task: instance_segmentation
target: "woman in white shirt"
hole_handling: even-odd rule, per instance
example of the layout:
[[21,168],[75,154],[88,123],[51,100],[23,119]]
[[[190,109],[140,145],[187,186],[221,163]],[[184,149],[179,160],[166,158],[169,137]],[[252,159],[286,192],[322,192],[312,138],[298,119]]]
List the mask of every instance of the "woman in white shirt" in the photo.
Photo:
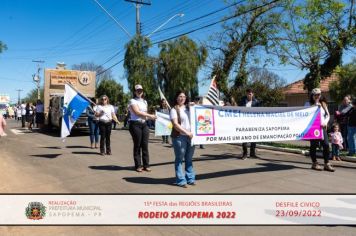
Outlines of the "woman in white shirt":
[[323,150],[324,166],[324,170],[332,172],[336,171],[335,170],[329,162],[329,158],[330,152],[328,137],[327,130],[327,125],[329,121],[330,117],[329,110],[328,112],[327,104],[321,96],[321,90],[318,88],[314,88],[312,91],[309,102],[311,106],[318,106],[320,107],[321,117],[321,123],[323,135],[323,139],[314,140],[310,140],[310,156],[312,160],[312,166],[311,168],[318,171],[321,171],[322,169],[318,163],[317,160],[316,153],[316,149],[318,145],[319,141],[321,143]]
[[[147,102],[144,98],[143,94],[143,86],[139,85],[135,85],[134,98],[131,99],[129,103],[130,119],[129,126],[129,130],[133,140],[134,145],[133,150],[133,154],[136,172],[140,172],[144,171],[150,172],[151,170],[149,163],[148,138],[149,140],[149,129],[146,122],[148,119],[155,120],[157,116],[147,113]],[[140,156],[142,152],[142,157]]]
[[[193,168],[192,158],[194,153],[195,147],[191,145],[191,139],[194,137],[191,131],[189,108],[189,100],[184,92],[180,91],[176,95],[174,101],[174,108],[171,109],[170,114],[171,120],[173,124],[172,136],[172,140],[175,156],[175,167],[176,183],[178,186],[186,188],[188,183],[190,185],[195,185],[195,172]],[[184,174],[183,167],[183,160],[185,163],[185,172]]]
[[[113,118],[117,122],[117,118],[114,111],[114,107],[113,106],[109,104],[109,99],[106,95],[102,95],[100,99],[100,101],[95,112],[95,116],[100,118],[99,119],[100,141],[100,151],[101,155],[112,155],[111,150],[111,145],[110,141],[112,122]],[[105,147],[106,145],[106,149],[105,151]]]

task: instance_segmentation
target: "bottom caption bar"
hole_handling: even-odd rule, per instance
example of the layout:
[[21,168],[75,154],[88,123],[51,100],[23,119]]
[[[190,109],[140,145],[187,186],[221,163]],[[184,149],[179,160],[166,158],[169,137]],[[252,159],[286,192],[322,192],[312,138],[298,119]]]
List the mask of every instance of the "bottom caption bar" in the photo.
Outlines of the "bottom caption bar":
[[0,225],[356,225],[356,195],[0,195],[0,209],[1,213],[0,220]]

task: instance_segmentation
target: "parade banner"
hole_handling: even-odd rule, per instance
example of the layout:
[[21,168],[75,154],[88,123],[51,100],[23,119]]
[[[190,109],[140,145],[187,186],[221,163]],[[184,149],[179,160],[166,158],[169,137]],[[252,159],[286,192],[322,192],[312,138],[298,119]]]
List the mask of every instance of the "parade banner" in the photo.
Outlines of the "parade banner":
[[249,108],[245,107],[199,106],[191,106],[190,109],[191,128],[193,133],[193,144],[206,144],[229,143],[257,142],[293,140],[304,140],[319,139],[323,138],[323,133],[321,129],[321,114],[319,106],[307,107],[253,107]]
[[173,126],[169,115],[164,113],[158,112],[156,112],[156,116],[157,118],[155,122],[155,136],[164,136],[171,135],[172,129]]
[[234,194],[226,195],[171,195],[136,195],[132,194],[126,195],[64,195],[0,195],[0,211],[4,213],[0,215],[0,225],[356,225],[356,195],[271,195],[238,195]]

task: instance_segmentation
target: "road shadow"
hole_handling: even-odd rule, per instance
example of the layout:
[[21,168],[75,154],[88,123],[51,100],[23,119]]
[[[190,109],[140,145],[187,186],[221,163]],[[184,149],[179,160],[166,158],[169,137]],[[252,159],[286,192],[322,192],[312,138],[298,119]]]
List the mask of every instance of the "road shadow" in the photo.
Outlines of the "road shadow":
[[89,166],[88,168],[95,170],[100,170],[113,171],[130,170],[134,170],[134,167],[125,167],[114,165],[106,165],[104,166]]
[[98,152],[89,152],[91,151],[87,152],[83,151],[81,152],[71,152],[74,154],[78,154],[93,155],[100,155],[100,153]]
[[40,157],[45,158],[52,159],[56,158],[62,154],[38,154],[34,155],[29,155],[35,157]]
[[[195,175],[197,180],[203,180],[230,176],[248,174],[265,172],[269,172],[282,171],[293,169],[300,168],[295,166],[290,165],[286,165],[271,163],[266,163],[262,164],[257,164],[261,167],[248,168],[244,169],[236,169],[209,173],[199,174]],[[174,183],[174,178],[160,178],[140,177],[125,177],[122,178],[128,182],[140,184],[163,184],[165,185]],[[175,173],[172,171],[172,176]]]
[[61,149],[61,147],[55,146],[51,146],[49,147],[41,147],[39,148],[53,149]]
[[84,148],[88,149],[90,147],[86,146],[75,145],[73,146],[66,146],[66,148]]

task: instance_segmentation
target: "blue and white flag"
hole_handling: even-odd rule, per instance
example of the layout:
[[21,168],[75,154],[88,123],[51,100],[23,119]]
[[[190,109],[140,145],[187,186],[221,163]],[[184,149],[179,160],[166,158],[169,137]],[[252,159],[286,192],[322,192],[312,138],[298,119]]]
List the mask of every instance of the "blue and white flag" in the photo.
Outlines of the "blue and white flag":
[[80,116],[84,110],[86,108],[87,108],[90,102],[89,101],[86,97],[73,89],[70,85],[66,84],[65,85],[64,103],[63,108],[63,114],[61,130],[61,138],[65,138],[69,135],[72,128],[76,121]]

